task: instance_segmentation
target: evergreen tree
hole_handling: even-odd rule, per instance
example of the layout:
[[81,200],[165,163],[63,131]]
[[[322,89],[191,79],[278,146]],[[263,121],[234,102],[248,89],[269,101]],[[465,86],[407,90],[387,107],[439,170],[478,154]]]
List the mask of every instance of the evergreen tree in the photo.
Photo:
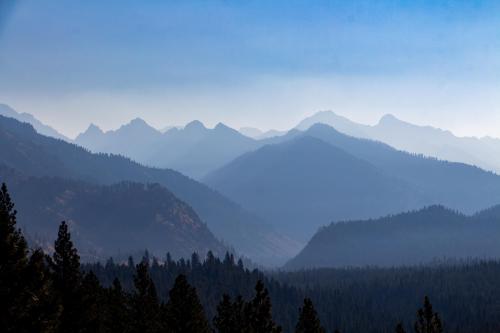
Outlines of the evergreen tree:
[[136,274],[134,278],[135,293],[132,295],[131,306],[132,332],[142,333],[157,332],[161,331],[160,317],[160,307],[155,286],[149,274],[149,265],[143,261],[136,266]]
[[25,316],[22,321],[22,329],[17,331],[32,332],[53,332],[57,331],[59,317],[61,309],[56,301],[54,293],[53,285],[49,270],[46,264],[46,258],[42,250],[38,249],[31,254],[27,267],[24,273],[23,281],[26,281],[25,286],[28,296],[25,300],[23,312]]
[[167,326],[170,332],[179,333],[187,332],[194,333],[206,333],[210,332],[209,325],[205,317],[204,310],[198,298],[195,288],[189,285],[187,281],[186,276],[181,274],[176,279],[173,287],[169,293],[169,299],[166,308],[166,318]]
[[125,293],[119,280],[115,278],[112,284],[112,286],[105,291],[106,296],[105,299],[106,302],[104,318],[104,331],[108,333],[117,333],[126,332],[129,326],[129,314],[128,301]]
[[91,271],[84,275],[81,287],[82,303],[82,311],[81,316],[82,320],[85,324],[83,328],[83,332],[93,333],[92,332],[103,332],[103,290],[95,274]]
[[245,312],[248,322],[249,327],[251,328],[252,332],[258,333],[281,332],[281,328],[274,323],[272,316],[272,309],[271,302],[268,291],[261,280],[258,281],[255,287],[255,297],[246,306]]
[[59,328],[60,332],[80,332],[86,326],[82,321],[83,304],[82,301],[81,287],[82,275],[80,269],[80,259],[76,249],[73,245],[67,224],[63,221],[59,227],[58,236],[54,245],[55,252],[50,263],[55,290],[62,309]]
[[231,302],[231,299],[228,294],[224,294],[222,299],[217,308],[217,314],[214,319],[214,325],[219,333],[245,332],[249,331],[248,328],[248,322],[244,315],[244,311],[245,303],[242,297],[238,296],[234,302]]
[[303,307],[299,311],[299,320],[296,327],[296,333],[325,333],[325,329],[322,327],[316,311],[311,300],[305,297]]
[[443,331],[442,324],[438,313],[433,311],[432,305],[429,299],[426,295],[424,299],[424,304],[423,308],[419,309],[417,312],[417,320],[415,323],[415,333],[442,333]]
[[16,228],[16,212],[5,184],[3,183],[0,189],[0,327],[2,327],[4,332],[17,332],[16,328],[20,323],[21,318],[23,318],[24,304],[23,304],[26,297],[26,292],[23,279],[21,279],[28,263],[28,250],[26,242],[20,230]]

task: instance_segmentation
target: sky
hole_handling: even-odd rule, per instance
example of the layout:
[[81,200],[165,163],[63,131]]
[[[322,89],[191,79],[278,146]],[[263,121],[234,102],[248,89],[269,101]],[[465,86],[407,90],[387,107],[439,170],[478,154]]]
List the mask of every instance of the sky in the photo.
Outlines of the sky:
[[243,126],[284,129],[294,126],[303,118],[321,110],[331,110],[358,122],[373,124],[384,114],[390,113],[410,122],[449,129],[460,135],[500,137],[500,1],[462,1],[393,0],[271,1],[267,0],[229,1],[89,0],[81,1],[44,0],[0,0],[0,103],[8,104],[18,111],[30,113],[72,138],[93,122],[104,129],[114,129],[138,116],[158,128],[184,124],[196,118],[211,126],[223,122],[236,128]]

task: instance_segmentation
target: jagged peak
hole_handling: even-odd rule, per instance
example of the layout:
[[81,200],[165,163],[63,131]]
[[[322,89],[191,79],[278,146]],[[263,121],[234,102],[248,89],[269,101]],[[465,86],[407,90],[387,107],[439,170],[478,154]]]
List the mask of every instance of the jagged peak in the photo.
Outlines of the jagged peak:
[[198,120],[194,120],[185,125],[184,129],[187,130],[205,130],[206,128],[204,124],[200,121]]
[[152,128],[146,121],[141,118],[138,117],[133,119],[128,123],[122,127],[130,127],[139,128],[143,127]]
[[99,128],[101,127],[99,127],[93,123],[91,123],[88,127],[86,131],[84,132],[89,133],[94,132],[105,133]]
[[380,124],[389,123],[402,122],[402,121],[392,114],[386,114],[380,118],[379,123]]

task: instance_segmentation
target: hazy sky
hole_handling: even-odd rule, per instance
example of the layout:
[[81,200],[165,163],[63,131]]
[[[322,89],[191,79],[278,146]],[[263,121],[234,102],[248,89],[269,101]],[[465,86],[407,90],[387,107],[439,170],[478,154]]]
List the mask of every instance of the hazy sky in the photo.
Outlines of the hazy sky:
[[461,135],[490,135],[500,137],[500,1],[425,1],[421,0],[337,1],[274,1],[270,0],[226,1],[106,1],[0,0],[0,102],[7,103],[19,111],[31,113],[65,134],[73,136],[93,122],[105,129],[115,128],[133,118],[140,116],[156,127],[181,124],[196,118],[211,126],[220,121],[235,127],[285,128],[295,125],[300,119],[317,111],[330,109],[359,122],[374,123],[385,113],[392,113],[405,120],[450,129]]

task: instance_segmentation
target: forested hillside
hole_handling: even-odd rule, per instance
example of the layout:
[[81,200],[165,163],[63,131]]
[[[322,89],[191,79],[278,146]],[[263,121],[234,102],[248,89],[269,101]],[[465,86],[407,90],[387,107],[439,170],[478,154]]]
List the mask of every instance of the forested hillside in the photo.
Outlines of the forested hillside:
[[440,206],[433,206],[421,210],[389,216],[383,218],[360,221],[346,221],[333,223],[320,229],[298,255],[286,264],[286,269],[298,269],[316,267],[337,267],[374,265],[381,266],[390,266],[411,265],[431,262],[436,259],[451,258],[500,258],[500,252],[500,215],[498,206],[472,216],[467,216]]
[[87,261],[102,260],[110,256],[116,256],[134,253],[142,253],[146,248],[158,255],[170,252],[176,258],[189,256],[193,252],[206,253],[210,250],[220,255],[229,249],[218,241],[190,206],[176,198],[171,192],[157,184],[146,184],[124,182],[111,185],[96,185],[81,181],[52,177],[30,177],[0,166],[0,181],[8,182],[12,196],[19,210],[18,223],[33,242],[47,249],[54,238],[54,229],[61,220],[68,221],[83,259]]
[[45,176],[75,179],[97,184],[109,185],[117,182],[128,181],[143,183],[157,183],[165,187],[177,197],[191,206],[214,234],[218,238],[231,245],[239,252],[264,263],[272,263],[281,262],[299,249],[297,244],[277,233],[261,219],[210,188],[170,169],[148,168],[121,156],[104,154],[93,154],[78,146],[37,134],[30,125],[21,123],[13,119],[0,117],[0,163],[26,175],[39,177]]
[[334,331],[359,333],[374,332],[415,332],[441,333],[443,328],[448,332],[492,333],[498,331],[498,307],[500,262],[456,262],[429,266],[383,269],[372,268],[333,270],[316,270],[266,275],[256,270],[248,271],[228,253],[222,261],[210,253],[204,260],[194,253],[189,260],[173,261],[168,254],[164,261],[146,256],[136,265],[132,259],[124,263],[115,263],[111,259],[104,265],[98,263],[81,266],[78,252],[74,245],[66,223],[61,223],[52,255],[44,255],[40,250],[28,251],[23,235],[16,225],[16,212],[5,186],[0,190],[0,246],[2,250],[0,270],[0,306],[4,311],[0,312],[0,323],[6,332],[208,332],[213,328],[218,332],[315,332]]

